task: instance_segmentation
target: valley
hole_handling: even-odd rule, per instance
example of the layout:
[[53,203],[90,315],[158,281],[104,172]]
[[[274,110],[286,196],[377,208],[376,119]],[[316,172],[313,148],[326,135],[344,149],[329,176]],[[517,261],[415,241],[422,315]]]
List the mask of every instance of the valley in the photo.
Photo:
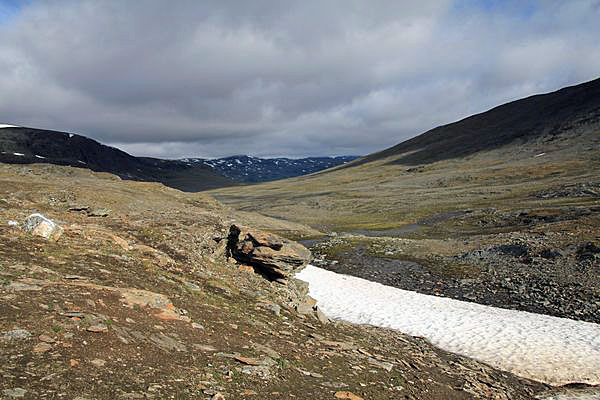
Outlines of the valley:
[[[325,233],[320,237],[297,237],[315,253],[314,264],[331,271],[351,275],[405,290],[498,307],[597,323],[600,302],[600,80],[555,92],[520,100],[433,130],[399,145],[340,167],[310,176],[234,190],[222,189],[211,192],[217,199],[236,208],[309,225]],[[513,129],[503,125],[507,117],[533,129],[526,135],[516,123]],[[556,126],[556,110],[574,110],[560,124]],[[541,103],[555,114],[531,113],[531,108]],[[467,148],[471,145],[480,146],[477,150]]]
[[0,0],[0,400],[600,400],[600,0],[542,1],[449,0],[315,1],[96,1]]
[[[600,97],[598,80],[557,92],[521,100],[431,131],[385,151],[304,176],[265,183],[214,188],[207,184],[185,179],[187,192],[167,187],[174,182],[139,182],[164,175],[129,176],[94,170],[95,159],[87,159],[89,169],[71,166],[69,157],[60,162],[61,145],[56,147],[56,165],[41,158],[29,164],[38,150],[14,140],[6,144],[0,171],[1,308],[0,331],[2,354],[3,393],[11,398],[23,394],[52,398],[86,396],[104,398],[117,391],[122,398],[162,398],[176,394],[177,398],[281,398],[311,396],[315,398],[516,399],[593,399],[597,394],[595,370],[595,327],[600,321]],[[380,283],[400,303],[404,296],[421,296],[429,314],[447,326],[419,322],[419,303],[406,303],[405,313],[392,303],[395,318],[381,313],[388,301],[375,299]],[[26,229],[38,212],[61,229],[59,239],[42,239]],[[589,357],[579,368],[537,369],[535,360],[549,357],[572,364],[574,353]],[[171,161],[137,158],[109,149],[126,173],[141,162],[156,168]],[[507,114],[533,130],[511,136],[496,122]],[[495,319],[465,321],[450,305],[482,316],[495,315],[517,328],[507,331]],[[554,325],[563,328],[545,336],[549,346],[519,348]],[[507,349],[516,348],[509,357],[490,349],[490,334],[496,331]],[[339,283],[358,278],[356,285],[366,288],[362,298],[343,295],[352,289]],[[181,160],[183,170],[199,168],[214,175],[212,168]],[[561,338],[576,326],[581,326],[581,336],[565,342]],[[531,114],[531,107],[541,103],[553,113]],[[571,110],[557,126],[556,112],[562,109]],[[470,326],[478,340],[471,341],[462,324]],[[478,148],[460,150],[464,144],[477,143]],[[76,383],[83,380],[89,383],[86,390]],[[472,136],[452,140],[466,131]],[[313,251],[309,255],[295,240]],[[488,139],[476,141],[482,131]]]

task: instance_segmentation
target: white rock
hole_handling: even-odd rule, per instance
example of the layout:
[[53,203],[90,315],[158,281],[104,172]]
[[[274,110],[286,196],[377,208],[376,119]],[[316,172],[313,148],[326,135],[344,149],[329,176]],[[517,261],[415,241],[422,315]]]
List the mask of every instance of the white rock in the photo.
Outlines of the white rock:
[[13,389],[6,389],[3,391],[4,395],[8,396],[10,398],[23,398],[27,392],[28,391],[22,388],[15,388]]
[[63,230],[58,224],[38,213],[36,213],[29,216],[25,221],[23,229],[31,234],[41,236],[47,239],[55,241],[63,234]]

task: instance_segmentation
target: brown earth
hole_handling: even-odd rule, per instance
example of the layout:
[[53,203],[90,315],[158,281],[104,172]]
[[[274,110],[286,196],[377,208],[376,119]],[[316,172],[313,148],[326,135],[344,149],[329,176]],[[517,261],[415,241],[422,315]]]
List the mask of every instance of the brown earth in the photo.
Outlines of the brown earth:
[[[318,320],[316,313],[298,314],[294,307],[303,301],[302,286],[290,280],[287,285],[269,281],[226,256],[225,244],[230,224],[239,222],[290,237],[312,237],[321,233],[302,224],[277,221],[247,212],[238,213],[203,194],[183,193],[158,184],[122,181],[111,175],[73,168],[43,165],[17,166],[0,164],[0,377],[0,395],[5,398],[48,399],[218,399],[221,393],[225,399],[355,398],[372,399],[531,399],[535,394],[548,393],[549,387],[493,369],[481,363],[436,349],[425,340],[382,329]],[[32,212],[39,212],[62,225],[65,233],[56,241],[47,241],[8,224],[9,220],[22,223]],[[106,209],[107,217],[93,217],[85,209]]]

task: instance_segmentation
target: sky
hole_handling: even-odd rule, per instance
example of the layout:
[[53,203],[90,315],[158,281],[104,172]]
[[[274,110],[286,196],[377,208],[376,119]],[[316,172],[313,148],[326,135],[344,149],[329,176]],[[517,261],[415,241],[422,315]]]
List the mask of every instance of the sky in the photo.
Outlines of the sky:
[[304,0],[300,1],[232,0],[125,1],[119,0],[0,0],[0,123],[76,132],[136,155],[166,158],[197,157],[220,157],[238,154],[296,157],[334,155],[363,155],[392,146],[427,130],[522,97],[547,92],[600,77],[600,0],[417,0]]

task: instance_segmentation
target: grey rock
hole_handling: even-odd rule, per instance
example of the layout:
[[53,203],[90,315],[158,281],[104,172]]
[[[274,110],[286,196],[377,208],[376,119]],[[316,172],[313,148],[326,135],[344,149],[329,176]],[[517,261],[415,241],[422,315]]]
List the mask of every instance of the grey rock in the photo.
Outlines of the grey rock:
[[40,236],[45,238],[49,240],[55,241],[59,239],[63,232],[63,230],[58,224],[51,220],[41,214],[36,213],[30,215],[24,222],[23,230],[34,235]]
[[316,312],[317,319],[323,324],[326,324],[330,322],[329,318],[317,307]]
[[184,352],[188,350],[184,344],[179,342],[171,337],[161,333],[157,333],[159,334],[154,334],[149,337],[150,341],[156,345],[163,350],[169,352],[176,351]]
[[389,372],[393,370],[394,364],[385,361],[381,361],[371,357],[370,356],[368,360],[370,364],[383,369],[387,370]]
[[110,210],[109,210],[105,208],[98,208],[94,209],[87,211],[87,216],[92,217],[106,217],[110,214]]
[[230,228],[227,247],[230,255],[237,260],[244,263],[249,263],[257,268],[272,280],[291,278],[294,274],[306,266],[310,260],[311,256],[310,251],[298,243],[283,238],[273,234],[259,231],[248,228],[232,225]]
[[188,289],[193,292],[200,292],[201,290],[201,288],[197,285],[191,282],[185,281],[184,284],[186,287]]
[[256,350],[267,355],[273,359],[276,359],[281,358],[280,354],[276,351],[268,346],[256,343],[253,346]]
[[92,363],[94,366],[99,368],[104,366],[106,363],[106,361],[102,359],[95,359],[91,361],[91,365]]
[[32,337],[32,335],[29,331],[22,329],[14,329],[3,333],[2,340],[19,340],[28,339]]
[[8,289],[6,290],[13,291],[37,291],[42,290],[42,287],[41,287],[37,285],[31,285],[26,283],[20,282],[12,282],[4,288]]
[[271,376],[271,372],[269,366],[264,365],[261,365],[257,366],[245,366],[243,367],[241,372],[245,374],[258,377],[262,379],[269,379]]
[[301,303],[296,306],[295,309],[299,314],[306,315],[311,314],[313,311],[313,305],[306,303]]
[[268,303],[266,306],[267,309],[273,312],[276,316],[280,316],[281,312],[281,308],[279,305],[272,303]]
[[11,398],[23,398],[27,392],[25,389],[19,388],[15,388],[11,389],[7,389],[3,390],[4,395],[5,395]]

